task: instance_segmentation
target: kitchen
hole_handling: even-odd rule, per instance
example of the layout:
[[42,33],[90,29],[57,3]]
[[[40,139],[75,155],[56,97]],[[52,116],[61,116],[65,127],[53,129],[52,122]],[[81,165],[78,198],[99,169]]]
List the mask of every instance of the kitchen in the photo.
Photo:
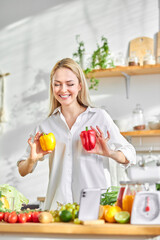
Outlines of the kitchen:
[[[156,35],[159,30],[159,16],[158,1],[112,1],[106,1],[102,0],[97,3],[96,1],[64,1],[51,3],[51,1],[46,1],[45,9],[41,1],[35,1],[35,6],[29,2],[23,1],[23,7],[16,1],[2,1],[2,7],[4,7],[3,15],[1,15],[1,26],[0,35],[1,69],[2,73],[10,72],[10,76],[5,76],[5,90],[4,95],[5,117],[6,121],[0,124],[1,130],[0,140],[1,152],[0,184],[8,183],[15,186],[20,191],[32,202],[36,202],[38,196],[45,196],[48,182],[48,164],[41,162],[37,167],[34,173],[23,178],[18,173],[16,163],[26,147],[28,137],[35,124],[47,116],[48,106],[48,82],[50,71],[54,63],[60,58],[68,56],[72,58],[72,54],[76,51],[77,45],[75,37],[78,33],[85,43],[87,55],[91,55],[96,47],[96,43],[100,42],[101,36],[105,36],[108,40],[111,53],[117,55],[120,51],[128,60],[128,52],[129,42],[134,39],[145,36],[156,40]],[[129,98],[126,97],[126,84],[124,76],[108,77],[102,78],[98,87],[98,91],[90,90],[91,99],[98,106],[105,108],[110,114],[113,119],[124,123],[120,130],[123,132],[131,130],[128,123],[132,121],[132,113],[138,103],[140,103],[147,123],[151,118],[160,114],[160,97],[159,90],[160,88],[159,73],[156,74],[134,75],[130,77]],[[153,155],[157,160],[160,156],[159,136],[135,137],[129,137],[139,150],[137,158]],[[126,177],[123,169],[120,169],[115,163],[110,166],[113,172],[112,186],[118,183],[116,170],[120,175],[120,179],[125,181]],[[144,150],[140,148],[144,141]],[[37,6],[41,7],[38,12]]]

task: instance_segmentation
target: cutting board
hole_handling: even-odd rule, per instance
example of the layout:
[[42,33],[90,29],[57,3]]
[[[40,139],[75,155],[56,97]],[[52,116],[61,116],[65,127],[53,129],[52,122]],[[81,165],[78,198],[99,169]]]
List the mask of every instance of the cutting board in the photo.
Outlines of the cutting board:
[[157,35],[157,41],[156,52],[157,62],[160,63],[160,32],[158,32]]
[[154,54],[154,40],[152,38],[146,37],[140,37],[135,39],[134,39],[130,41],[129,48],[129,56],[131,56],[134,51],[135,53],[135,54],[139,59],[140,65],[143,65],[143,58],[146,54],[148,49],[153,56]]
[[105,224],[105,221],[102,219],[98,219],[96,220],[90,220],[82,221],[82,224],[85,225],[94,225]]

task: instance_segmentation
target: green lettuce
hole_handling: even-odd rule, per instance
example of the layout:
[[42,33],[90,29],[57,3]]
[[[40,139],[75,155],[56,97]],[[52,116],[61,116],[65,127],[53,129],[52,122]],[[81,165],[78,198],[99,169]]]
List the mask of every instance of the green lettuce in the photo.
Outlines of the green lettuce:
[[14,210],[18,210],[17,211],[21,209],[23,203],[24,204],[28,204],[29,200],[21,193],[14,187],[7,184],[2,184],[4,185],[0,185],[0,188],[1,196],[4,196],[9,199],[11,197],[13,198],[14,196]]

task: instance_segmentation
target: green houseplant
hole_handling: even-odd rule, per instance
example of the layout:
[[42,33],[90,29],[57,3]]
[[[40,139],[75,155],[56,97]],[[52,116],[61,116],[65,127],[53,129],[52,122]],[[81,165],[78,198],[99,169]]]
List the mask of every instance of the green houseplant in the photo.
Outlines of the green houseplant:
[[84,43],[83,41],[80,41],[80,35],[76,35],[76,41],[78,45],[77,51],[74,53],[73,52],[73,56],[76,60],[78,64],[81,64],[79,65],[83,68],[82,69],[84,68],[83,60],[85,52],[85,48]]
[[[84,69],[84,73],[86,74],[86,77],[88,73],[95,69],[102,69],[111,68],[115,67],[112,59],[111,58],[110,52],[108,44],[107,38],[106,38],[102,36],[101,39],[101,45],[99,44],[97,44],[97,48],[93,53],[91,57],[90,65],[88,68]],[[77,35],[76,38],[78,44],[78,48],[77,52],[73,54],[73,58],[74,57],[78,58],[78,62],[81,66],[83,69],[83,57],[85,53],[85,49],[84,42],[79,40],[80,35]],[[94,77],[90,78],[90,84],[89,89],[91,89],[98,90],[99,80],[100,79],[97,79],[93,76]]]

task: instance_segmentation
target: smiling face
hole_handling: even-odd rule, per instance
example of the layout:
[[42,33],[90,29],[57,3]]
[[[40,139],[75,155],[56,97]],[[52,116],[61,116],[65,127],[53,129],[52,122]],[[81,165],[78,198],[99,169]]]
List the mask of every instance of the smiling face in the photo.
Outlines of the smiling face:
[[70,69],[66,68],[58,68],[53,76],[53,83],[52,81],[53,91],[54,95],[58,102],[63,106],[67,106],[71,104],[77,103],[77,97],[78,93],[81,89],[81,86],[77,77],[76,76]]

